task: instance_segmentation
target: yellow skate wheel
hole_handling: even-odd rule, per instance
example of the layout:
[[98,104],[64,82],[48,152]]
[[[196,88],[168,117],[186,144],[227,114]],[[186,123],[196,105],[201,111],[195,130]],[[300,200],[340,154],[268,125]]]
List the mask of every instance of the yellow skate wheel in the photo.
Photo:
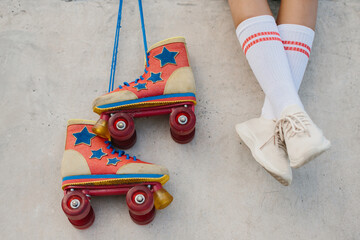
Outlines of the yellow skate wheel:
[[154,200],[154,204],[156,209],[163,209],[167,207],[173,201],[173,197],[163,188],[161,188],[153,193]]

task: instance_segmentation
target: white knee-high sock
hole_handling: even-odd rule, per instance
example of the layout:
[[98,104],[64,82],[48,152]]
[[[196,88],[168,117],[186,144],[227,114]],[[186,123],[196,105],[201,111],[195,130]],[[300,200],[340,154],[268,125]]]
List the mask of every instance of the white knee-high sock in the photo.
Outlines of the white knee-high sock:
[[287,106],[296,105],[303,107],[294,84],[289,64],[279,32],[274,17],[267,15],[250,18],[240,23],[236,30],[238,38],[251,68],[260,85],[264,91],[270,102],[276,117],[280,117],[281,113]]
[[[297,90],[299,90],[306,68],[309,58],[314,37],[315,34],[313,30],[305,26],[293,24],[282,24],[278,25],[278,29],[285,48],[293,78],[294,84]],[[276,119],[272,107],[268,98],[266,96],[262,111],[262,117],[269,119]]]

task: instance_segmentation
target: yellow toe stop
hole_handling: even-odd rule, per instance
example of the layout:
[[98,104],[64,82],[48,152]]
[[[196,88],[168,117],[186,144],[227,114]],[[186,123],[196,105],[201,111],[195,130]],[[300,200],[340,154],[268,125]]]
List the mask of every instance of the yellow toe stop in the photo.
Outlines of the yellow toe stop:
[[173,197],[163,188],[154,192],[154,204],[156,209],[163,209],[167,207],[173,201]]
[[102,119],[99,119],[95,124],[92,129],[93,132],[97,135],[104,138],[109,139],[110,139],[110,134],[108,128],[108,122]]

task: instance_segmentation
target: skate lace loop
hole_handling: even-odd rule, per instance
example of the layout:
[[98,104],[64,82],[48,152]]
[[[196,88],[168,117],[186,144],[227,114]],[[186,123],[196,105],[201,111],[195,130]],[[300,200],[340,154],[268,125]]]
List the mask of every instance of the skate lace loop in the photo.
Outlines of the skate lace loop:
[[[111,155],[112,154],[118,153],[118,157],[122,157],[121,156],[125,155],[127,160],[130,159],[130,155],[125,153],[125,151],[121,150],[115,149],[111,142],[112,141],[106,141],[104,142],[108,144],[107,149],[112,149]],[[135,161],[137,160],[136,157],[136,156],[132,156],[134,162]]]
[[280,141],[284,142],[285,136],[289,138],[290,138],[300,133],[306,133],[310,134],[306,126],[310,124],[309,120],[303,112],[299,112],[291,115],[286,115],[286,116],[278,120],[275,127],[274,134]]
[[[139,80],[144,80],[144,77],[143,76],[148,73],[148,68],[150,67],[149,60],[149,55],[151,54],[147,53],[146,58],[147,62],[146,60],[146,67],[145,67],[143,75],[142,75],[133,82],[136,84],[137,84]],[[128,87],[131,85],[127,82],[123,82],[123,86],[124,85]],[[122,89],[124,87],[121,85],[117,86],[120,88],[118,89]]]

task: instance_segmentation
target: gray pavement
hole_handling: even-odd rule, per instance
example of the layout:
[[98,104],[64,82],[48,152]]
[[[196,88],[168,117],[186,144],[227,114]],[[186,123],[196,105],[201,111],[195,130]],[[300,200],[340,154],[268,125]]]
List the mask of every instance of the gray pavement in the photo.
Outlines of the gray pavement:
[[[0,204],[0,239],[360,239],[360,186],[359,149],[360,135],[359,112],[360,0],[320,0],[316,37],[310,61],[300,92],[301,97],[308,112],[332,142],[332,148],[316,160],[293,172],[294,179],[291,187],[284,187],[277,182],[254,161],[249,150],[240,141],[234,129],[234,124],[259,116],[264,95],[248,65],[235,35],[228,5],[225,0],[176,0],[144,0],[144,11],[149,45],[169,37],[186,36],[191,62],[197,83],[197,130],[195,139],[187,145],[179,145],[171,140],[167,116],[162,116],[136,120],[138,143],[128,151],[143,160],[167,166],[172,176],[165,188],[174,195],[174,202],[166,209],[158,212],[154,221],[148,226],[139,226],[131,222],[123,196],[93,198],[92,203],[96,216],[95,224],[86,231],[75,230],[68,222],[60,206],[62,196],[60,166],[65,140],[66,121],[71,118],[98,119],[91,109],[92,100],[107,91],[118,3],[114,0],[84,0],[72,1],[50,0],[1,0],[0,5],[0,136]],[[119,54],[116,83],[133,80],[142,73],[144,60],[139,16],[136,1],[125,1],[119,45]],[[270,2],[274,10],[280,2]]]

